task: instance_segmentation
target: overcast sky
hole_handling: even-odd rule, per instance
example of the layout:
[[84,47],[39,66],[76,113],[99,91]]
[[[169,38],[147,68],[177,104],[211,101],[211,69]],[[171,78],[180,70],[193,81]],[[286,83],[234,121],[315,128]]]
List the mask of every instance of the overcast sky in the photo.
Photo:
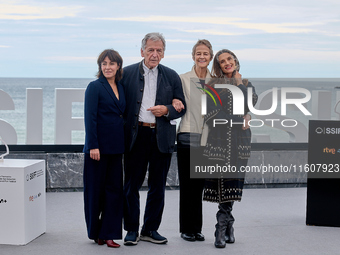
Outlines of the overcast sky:
[[31,1],[0,0],[0,77],[60,77],[89,78],[94,77],[97,69],[96,60],[100,52],[108,47],[119,51],[124,60],[124,66],[140,61],[140,41],[147,32],[162,32],[167,42],[165,57],[161,62],[180,73],[188,72],[192,68],[191,48],[198,39],[208,39],[212,44],[215,52],[223,48],[229,49],[235,52],[241,63],[241,74],[245,77],[325,77],[329,78],[340,77],[340,0],[324,0],[246,1],[204,1],[200,0],[190,1],[153,1],[127,0],[123,1],[103,0],[99,1],[57,0]]

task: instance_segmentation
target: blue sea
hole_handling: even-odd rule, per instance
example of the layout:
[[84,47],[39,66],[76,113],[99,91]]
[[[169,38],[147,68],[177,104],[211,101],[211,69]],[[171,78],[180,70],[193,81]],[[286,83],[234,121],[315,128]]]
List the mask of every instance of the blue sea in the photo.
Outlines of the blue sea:
[[[55,108],[55,88],[86,88],[90,81],[95,80],[90,78],[0,78],[0,89],[7,93],[13,99],[15,106],[15,110],[2,110],[0,107],[0,121],[6,121],[16,130],[18,139],[18,144],[25,144],[26,138],[26,88],[43,88],[43,144],[54,144]],[[304,105],[310,112],[317,103],[321,106],[328,102],[317,102],[317,98],[314,95],[316,91],[323,91],[330,92],[331,99],[330,107],[325,110],[332,120],[339,120],[340,116],[336,111],[340,112],[340,108],[337,104],[340,99],[340,78],[328,79],[280,79],[276,78],[271,79],[251,78],[248,80],[251,81],[258,95],[269,89],[275,87],[279,88],[288,87],[304,88],[310,91],[313,95],[312,99]],[[265,126],[252,128],[253,142],[266,142],[281,143],[294,142],[290,133],[280,128],[273,128],[269,126],[270,122],[265,122]],[[308,119],[316,119],[315,116],[305,116],[300,110],[288,107],[286,119],[295,119],[308,129]],[[84,144],[84,131],[73,131],[72,136],[72,144]],[[72,113],[73,117],[83,117],[83,103],[75,103],[72,107]],[[280,105],[275,113],[280,116]],[[252,114],[253,119],[266,118],[256,116]],[[261,121],[257,121],[255,125],[260,125]]]

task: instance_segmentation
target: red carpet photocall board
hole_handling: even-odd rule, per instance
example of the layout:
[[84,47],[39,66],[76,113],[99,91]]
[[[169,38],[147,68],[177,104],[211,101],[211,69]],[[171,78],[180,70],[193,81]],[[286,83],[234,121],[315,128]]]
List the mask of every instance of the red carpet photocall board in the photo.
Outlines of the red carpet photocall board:
[[24,245],[46,232],[46,198],[45,160],[39,160],[4,159],[0,164],[0,244]]
[[307,203],[306,224],[308,225],[340,227],[340,121],[329,121],[311,120],[309,124],[308,163],[306,167],[308,167],[307,193]]

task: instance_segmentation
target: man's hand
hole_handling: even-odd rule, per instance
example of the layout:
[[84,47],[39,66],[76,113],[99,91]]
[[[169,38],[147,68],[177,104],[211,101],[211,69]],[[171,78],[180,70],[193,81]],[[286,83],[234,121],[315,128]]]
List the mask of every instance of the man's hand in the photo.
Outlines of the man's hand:
[[147,111],[151,111],[154,116],[159,117],[160,117],[167,114],[168,112],[168,108],[166,106],[162,105],[157,105],[152,107],[151,107],[147,109]]
[[251,119],[251,115],[247,114],[244,116],[243,117],[245,120],[245,125],[241,128],[244,130],[248,129],[249,127],[250,129],[249,122]]
[[91,159],[99,161],[100,159],[100,153],[99,149],[91,149],[90,152],[90,157]]
[[177,99],[173,99],[172,104],[172,105],[175,109],[177,112],[181,112],[184,108],[184,106],[182,102],[183,101],[181,101]]

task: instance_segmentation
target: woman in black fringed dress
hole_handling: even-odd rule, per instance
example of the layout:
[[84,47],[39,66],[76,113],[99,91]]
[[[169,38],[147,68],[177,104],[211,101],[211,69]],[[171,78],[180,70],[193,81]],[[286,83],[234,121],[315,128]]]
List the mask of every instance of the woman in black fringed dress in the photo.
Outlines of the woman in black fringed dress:
[[[208,141],[204,150],[204,155],[206,159],[206,165],[213,166],[217,165],[234,170],[231,172],[223,172],[218,174],[215,179],[207,179],[205,183],[204,194],[203,200],[213,202],[219,203],[219,209],[216,215],[217,221],[215,235],[215,248],[224,248],[227,243],[235,243],[233,224],[235,219],[231,213],[234,201],[241,201],[243,187],[245,174],[239,171],[242,166],[246,166],[250,153],[250,146],[251,134],[248,123],[251,118],[249,114],[241,115],[233,115],[233,96],[229,89],[223,88],[214,88],[221,100],[221,103],[215,103],[211,97],[207,97],[207,113],[204,120],[209,127]],[[247,100],[247,87],[252,89],[253,105],[258,100],[254,88],[248,80],[243,79],[239,71],[240,65],[236,55],[232,52],[226,49],[218,51],[213,60],[212,75],[216,78],[211,81],[210,85],[219,84],[229,84],[238,87],[242,92],[244,100],[244,105],[245,113],[248,113]],[[214,125],[214,119],[219,119],[228,120],[227,124]],[[244,124],[230,124],[233,123],[246,123]]]

